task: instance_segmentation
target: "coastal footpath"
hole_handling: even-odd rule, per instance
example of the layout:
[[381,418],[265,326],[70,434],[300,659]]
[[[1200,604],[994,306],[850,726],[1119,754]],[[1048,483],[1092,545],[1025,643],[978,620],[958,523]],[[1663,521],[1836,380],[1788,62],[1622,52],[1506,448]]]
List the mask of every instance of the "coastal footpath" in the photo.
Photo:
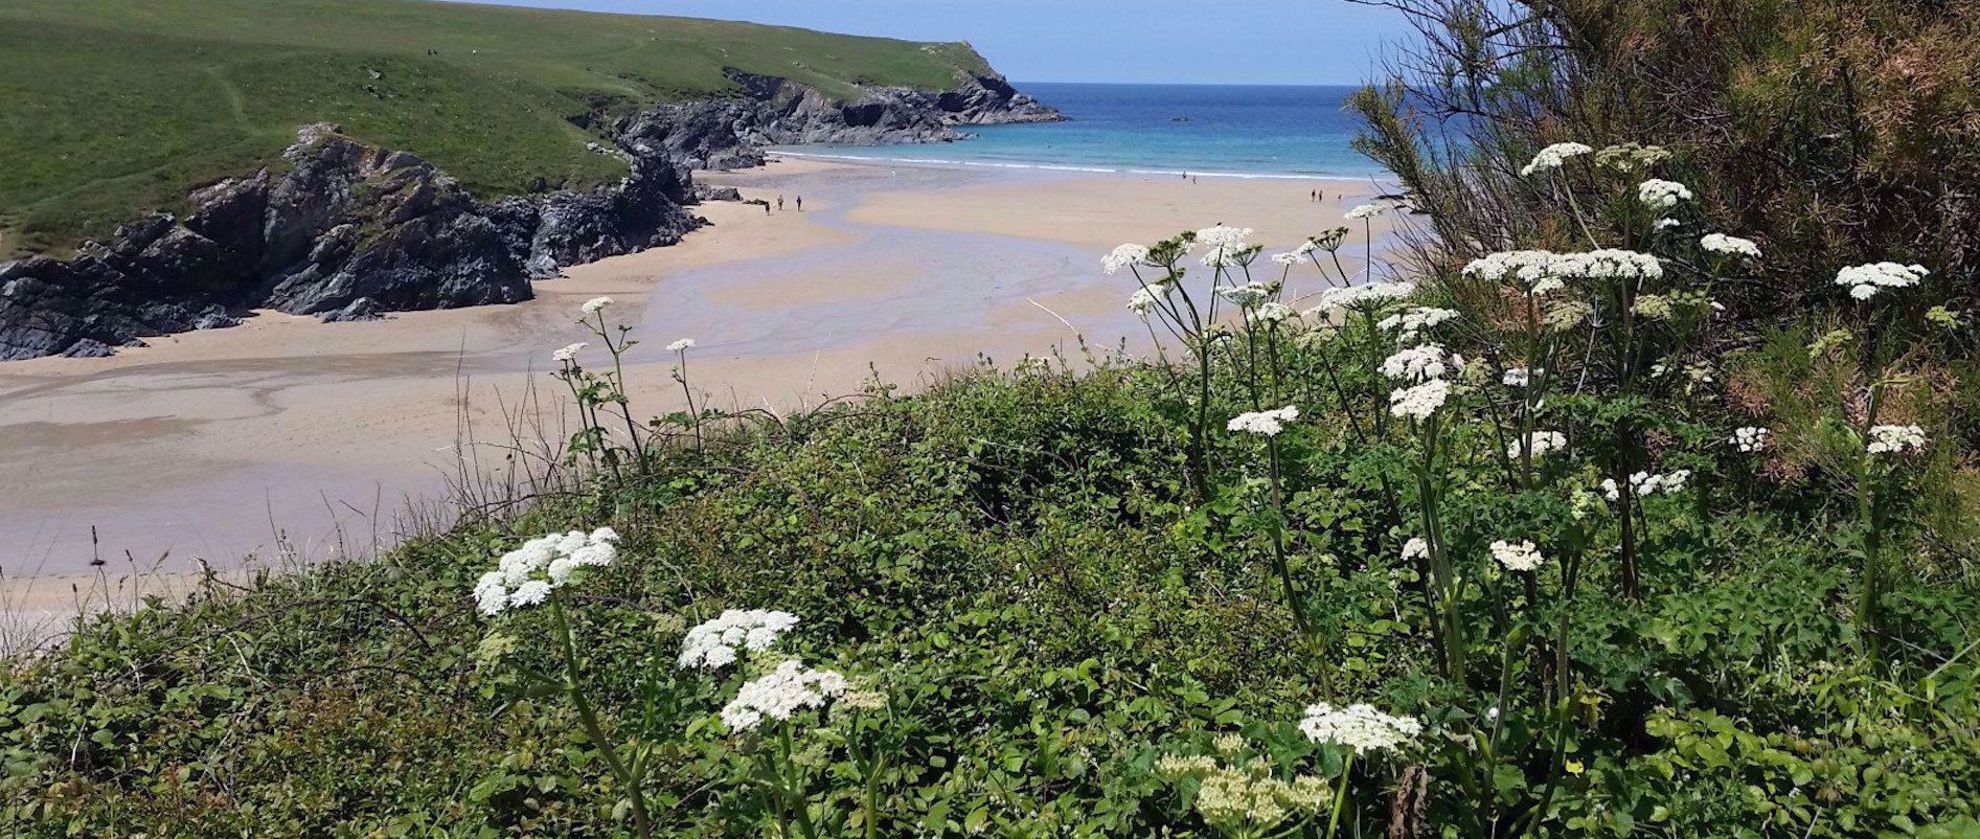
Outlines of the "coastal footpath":
[[962,139],[959,126],[1057,120],[1060,114],[1017,90],[964,45],[926,45],[921,52],[961,48],[946,86],[810,82],[722,66],[720,92],[628,108],[623,99],[593,96],[591,108],[562,116],[571,144],[582,142],[587,153],[626,173],[614,182],[556,187],[540,176],[521,191],[487,196],[412,148],[390,148],[341,123],[334,107],[299,127],[277,161],[190,189],[180,207],[143,213],[100,240],[83,241],[72,254],[34,253],[0,264],[0,361],[46,356],[99,357],[158,335],[232,326],[258,308],[345,322],[391,312],[517,302],[532,297],[531,280],[557,276],[565,266],[672,244],[706,222],[688,209],[698,202],[692,171],[761,165],[764,147],[783,144],[932,142]]

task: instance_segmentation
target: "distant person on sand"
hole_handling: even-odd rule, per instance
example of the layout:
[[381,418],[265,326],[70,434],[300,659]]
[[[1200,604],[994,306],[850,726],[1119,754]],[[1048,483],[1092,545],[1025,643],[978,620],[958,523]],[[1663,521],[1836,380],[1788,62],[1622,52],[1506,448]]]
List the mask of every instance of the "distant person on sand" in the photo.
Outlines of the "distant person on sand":
[[799,212],[803,212],[803,200],[801,195],[795,196],[795,209]]
[[767,215],[771,214],[771,208],[770,204],[766,200],[763,204],[766,214]]
[[776,206],[779,211],[784,210],[785,201],[784,197],[779,193],[776,200]]

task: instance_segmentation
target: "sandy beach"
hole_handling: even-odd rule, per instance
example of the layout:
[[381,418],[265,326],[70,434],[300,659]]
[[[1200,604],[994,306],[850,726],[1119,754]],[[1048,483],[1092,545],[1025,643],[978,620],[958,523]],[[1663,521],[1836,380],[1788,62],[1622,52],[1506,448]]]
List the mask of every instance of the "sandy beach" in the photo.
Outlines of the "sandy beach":
[[678,245],[569,268],[566,277],[536,283],[536,299],[518,305],[400,314],[373,322],[331,324],[264,311],[236,328],[161,337],[107,359],[41,359],[0,365],[0,570],[14,590],[10,610],[67,607],[77,577],[136,569],[186,573],[203,561],[220,569],[370,554],[424,522],[406,511],[444,496],[450,479],[501,462],[500,452],[467,442],[499,437],[512,419],[526,412],[553,435],[566,402],[548,372],[552,350],[587,337],[573,321],[582,301],[604,294],[640,341],[627,372],[642,416],[678,410],[682,402],[666,343],[693,337],[692,382],[716,406],[791,410],[854,391],[872,370],[909,390],[986,358],[1002,365],[1072,345],[1075,330],[1099,346],[1146,340],[1142,325],[1122,307],[1133,280],[1102,273],[1097,258],[1112,246],[1220,223],[1257,228],[1257,241],[1279,250],[1339,223],[1342,211],[1383,189],[1369,182],[1087,174],[785,158],[756,171],[698,174],[702,182],[738,186],[748,198],[804,197],[805,211],[766,212],[756,204],[708,203],[695,210],[713,223]]

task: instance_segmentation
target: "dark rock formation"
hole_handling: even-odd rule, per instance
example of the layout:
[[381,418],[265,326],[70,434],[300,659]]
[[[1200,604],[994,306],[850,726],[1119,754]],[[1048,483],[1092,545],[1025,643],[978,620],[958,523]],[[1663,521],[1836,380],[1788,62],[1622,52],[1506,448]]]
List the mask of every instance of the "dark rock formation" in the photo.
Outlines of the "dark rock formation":
[[963,78],[952,90],[940,91],[898,87],[872,87],[858,101],[836,102],[814,89],[787,80],[730,71],[743,93],[733,97],[663,105],[617,122],[612,127],[622,146],[638,156],[658,151],[698,169],[743,168],[762,164],[766,146],[822,143],[859,144],[950,141],[965,137],[954,126],[1063,120],[1063,115],[1013,88],[999,75]]
[[701,222],[682,208],[691,190],[684,173],[662,157],[635,159],[630,176],[615,185],[484,203],[417,156],[356,142],[328,125],[306,126],[284,155],[292,167],[280,176],[267,170],[193,191],[185,218],[160,213],[120,227],[107,244],[89,244],[67,262],[40,256],[0,265],[0,360],[50,355],[101,356],[151,335],[235,325],[251,309],[268,308],[335,321],[370,319],[395,311],[515,302],[531,298],[530,278],[555,275],[561,266],[675,242]]
[[373,319],[397,311],[517,302],[532,297],[531,280],[556,276],[561,267],[675,242],[703,222],[682,208],[699,200],[740,200],[734,189],[697,194],[689,170],[759,165],[766,146],[779,144],[922,142],[960,139],[955,126],[1061,119],[995,74],[961,79],[950,91],[875,86],[857,101],[839,102],[799,83],[731,71],[742,93],[719,99],[664,105],[606,125],[601,115],[582,115],[573,122],[607,130],[618,146],[593,149],[627,160],[631,173],[618,184],[481,201],[420,157],[351,140],[331,125],[306,126],[284,156],[290,167],[222,181],[191,192],[185,216],[159,213],[120,227],[107,243],[86,245],[69,261],[40,256],[0,264],[0,361],[48,355],[101,356],[155,335],[236,325],[252,309],[267,308],[334,321]]

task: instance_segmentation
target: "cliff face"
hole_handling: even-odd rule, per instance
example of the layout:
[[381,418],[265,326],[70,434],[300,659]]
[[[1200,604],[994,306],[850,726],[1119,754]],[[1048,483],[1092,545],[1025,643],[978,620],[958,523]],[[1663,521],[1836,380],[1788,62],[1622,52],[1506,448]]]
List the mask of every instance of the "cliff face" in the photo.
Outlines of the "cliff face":
[[69,261],[38,257],[0,264],[0,361],[48,355],[101,356],[161,334],[235,325],[253,309],[268,308],[335,321],[374,317],[386,312],[516,302],[532,297],[531,279],[555,276],[563,266],[670,244],[705,222],[683,208],[693,202],[690,169],[757,165],[765,146],[778,144],[920,142],[960,139],[954,126],[1061,118],[994,75],[963,79],[950,91],[872,87],[857,101],[835,102],[818,91],[780,79],[731,73],[744,92],[734,97],[660,106],[604,126],[620,148],[599,150],[625,158],[632,172],[617,185],[481,201],[416,155],[360,143],[329,125],[306,126],[284,156],[290,168],[222,181],[192,192],[184,216],[161,212],[119,228],[108,243],[90,243]]

